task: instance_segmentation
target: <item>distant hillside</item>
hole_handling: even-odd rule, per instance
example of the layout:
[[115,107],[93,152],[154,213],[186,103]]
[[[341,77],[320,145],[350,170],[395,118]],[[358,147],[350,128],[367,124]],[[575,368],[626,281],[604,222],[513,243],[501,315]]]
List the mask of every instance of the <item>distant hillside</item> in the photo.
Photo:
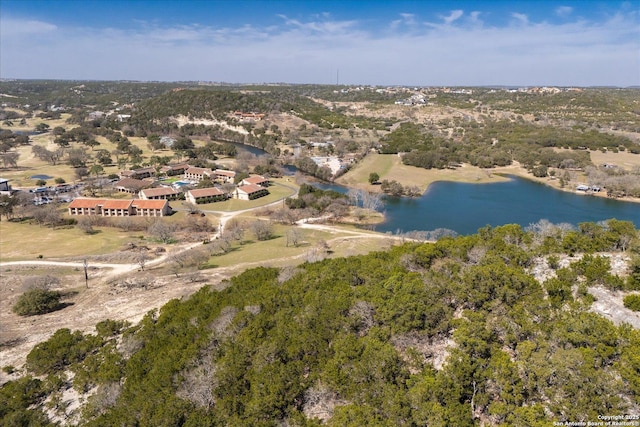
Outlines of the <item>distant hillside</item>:
[[180,115],[196,118],[203,118],[208,119],[215,118],[219,120],[227,117],[234,111],[268,113],[290,112],[322,128],[340,128],[347,129],[357,125],[362,128],[371,129],[384,129],[387,125],[384,121],[368,118],[347,116],[339,112],[333,111],[305,96],[306,87],[268,87],[252,90],[245,88],[211,87],[194,89],[174,90],[140,103],[136,106],[131,121],[132,125],[140,125]]
[[114,103],[119,104],[128,104],[159,95],[174,88],[184,87],[184,84],[176,83],[152,82],[95,81],[30,80],[0,81],[0,93],[10,95],[2,100],[22,105],[27,104],[34,108],[45,109],[54,106],[69,108],[79,108],[91,105],[96,109],[110,109],[114,107]]

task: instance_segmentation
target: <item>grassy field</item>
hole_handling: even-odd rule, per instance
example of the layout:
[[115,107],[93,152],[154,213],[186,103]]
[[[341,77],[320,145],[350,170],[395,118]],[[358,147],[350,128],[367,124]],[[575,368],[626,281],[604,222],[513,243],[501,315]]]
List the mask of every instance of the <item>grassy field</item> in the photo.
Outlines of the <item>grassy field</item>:
[[486,170],[468,165],[455,169],[447,169],[443,170],[433,169],[429,170],[402,164],[401,159],[396,155],[371,153],[352,169],[336,181],[340,184],[362,188],[372,191],[379,191],[380,187],[368,184],[369,173],[376,172],[380,176],[380,180],[394,180],[405,186],[417,185],[424,192],[431,183],[438,181],[448,181],[478,183],[499,182],[505,179]]
[[331,257],[349,256],[366,253],[388,247],[389,241],[373,236],[369,238],[349,238],[353,235],[347,231],[343,232],[338,228],[331,232],[322,230],[298,229],[301,235],[299,246],[286,246],[286,233],[292,226],[277,225],[274,229],[274,238],[264,241],[255,241],[250,231],[245,231],[245,244],[235,244],[231,252],[223,255],[211,257],[204,268],[231,267],[237,264],[251,263],[277,266],[284,265],[294,265],[304,261],[305,255],[316,247],[320,241],[328,242]]
[[11,181],[11,185],[15,188],[28,188],[35,187],[36,180],[29,178],[35,175],[47,175],[54,178],[46,180],[48,185],[53,185],[55,178],[63,178],[65,182],[72,183],[75,179],[75,173],[73,168],[63,163],[53,166],[47,163],[34,158],[31,152],[31,146],[17,148],[20,155],[18,162],[18,168],[4,169],[0,169],[0,176]]
[[623,151],[616,153],[608,151],[604,153],[600,151],[591,151],[590,154],[592,162],[596,165],[599,166],[606,163],[615,165],[628,171],[640,167],[640,154],[633,154],[629,152]]
[[[269,195],[253,200],[248,200],[230,199],[223,202],[218,202],[198,205],[198,208],[203,211],[218,211],[229,212],[259,207],[264,206],[295,194],[295,189],[290,187],[297,187],[292,183],[283,184],[282,179],[272,180],[273,184],[269,188]],[[176,207],[180,207],[178,204]]]
[[140,232],[134,233],[126,233],[117,228],[103,227],[96,227],[98,233],[89,236],[76,227],[54,229],[31,224],[1,221],[0,226],[1,243],[0,248],[0,261],[36,260],[41,254],[44,259],[54,259],[85,255],[92,255],[103,254],[118,251],[125,243],[139,239]]
[[[26,123],[23,125],[19,125],[20,119],[12,120],[13,126],[8,127],[9,130],[16,131],[33,131],[38,124],[43,123],[49,125],[49,130],[59,126],[67,128],[69,125],[65,122],[72,115],[68,113],[62,113],[60,119],[53,119],[31,118],[26,118]],[[6,108],[6,110],[10,111],[14,111],[20,114],[25,114],[26,112],[18,109]]]

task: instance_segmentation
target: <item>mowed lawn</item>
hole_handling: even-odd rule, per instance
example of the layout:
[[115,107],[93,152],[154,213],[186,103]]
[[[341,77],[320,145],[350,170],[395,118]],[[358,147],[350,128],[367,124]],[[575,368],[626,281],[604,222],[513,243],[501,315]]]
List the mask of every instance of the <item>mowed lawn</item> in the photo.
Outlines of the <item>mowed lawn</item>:
[[432,183],[438,181],[448,181],[478,183],[498,182],[506,179],[489,171],[472,166],[466,165],[456,169],[432,169],[428,170],[402,164],[400,157],[393,154],[383,154],[371,153],[352,169],[336,181],[340,184],[362,188],[372,191],[379,191],[380,185],[372,185],[368,183],[369,174],[375,172],[380,176],[380,180],[396,181],[405,186],[418,186],[423,192]]
[[117,251],[127,242],[138,239],[140,232],[134,233],[124,232],[116,228],[104,227],[96,227],[98,233],[91,235],[86,234],[75,226],[54,228],[38,226],[34,224],[10,222],[3,220],[0,224],[0,261],[35,260],[42,254],[43,259],[59,259],[76,256],[104,254]]
[[[230,212],[255,208],[273,203],[295,194],[297,186],[292,183],[282,184],[282,179],[278,180],[272,180],[273,184],[268,187],[269,195],[252,200],[247,200],[231,199],[221,202],[217,202],[198,205],[198,209],[206,212],[209,211],[215,211]],[[173,207],[174,204],[177,209],[183,208],[178,202],[171,202]]]

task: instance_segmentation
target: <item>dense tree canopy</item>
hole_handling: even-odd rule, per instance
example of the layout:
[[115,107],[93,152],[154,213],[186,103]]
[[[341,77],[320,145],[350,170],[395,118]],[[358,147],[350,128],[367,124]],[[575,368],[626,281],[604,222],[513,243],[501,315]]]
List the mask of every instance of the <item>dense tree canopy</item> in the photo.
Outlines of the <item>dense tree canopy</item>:
[[[254,268],[232,279],[230,287],[217,293],[206,286],[189,299],[172,301],[134,326],[110,321],[100,325],[98,336],[60,329],[50,340],[37,346],[28,357],[28,368],[33,374],[75,372],[73,387],[81,391],[99,387],[83,409],[83,424],[97,426],[126,425],[278,425],[285,421],[299,425],[318,425],[320,416],[330,425],[474,425],[483,422],[498,425],[546,425],[551,420],[596,421],[598,414],[629,413],[640,404],[640,360],[637,356],[640,333],[626,326],[618,327],[588,309],[591,301],[585,287],[593,284],[616,286],[625,279],[612,280],[608,264],[594,253],[614,249],[625,233],[632,233],[631,249],[639,249],[636,231],[626,223],[612,221],[602,224],[583,224],[574,232],[577,245],[595,254],[556,271],[555,276],[539,283],[528,270],[551,250],[548,240],[514,225],[481,229],[477,235],[443,239],[433,244],[409,244],[363,256],[306,263],[285,275],[277,268]],[[33,381],[33,398],[9,405],[7,416],[40,416],[26,408],[50,391]],[[0,395],[23,385],[27,378],[5,384]],[[562,255],[563,238],[555,237],[557,254]]]

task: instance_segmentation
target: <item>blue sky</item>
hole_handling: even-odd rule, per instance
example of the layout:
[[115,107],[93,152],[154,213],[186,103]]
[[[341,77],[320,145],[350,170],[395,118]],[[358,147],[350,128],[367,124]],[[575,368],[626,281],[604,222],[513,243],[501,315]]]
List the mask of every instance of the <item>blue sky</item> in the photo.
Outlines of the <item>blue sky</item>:
[[341,84],[407,85],[502,85],[621,86],[640,85],[640,1],[497,1],[375,1],[306,1],[302,0],[270,1],[72,0],[0,0],[0,78],[32,78],[118,80],[210,81],[236,83],[336,83],[338,71]]

